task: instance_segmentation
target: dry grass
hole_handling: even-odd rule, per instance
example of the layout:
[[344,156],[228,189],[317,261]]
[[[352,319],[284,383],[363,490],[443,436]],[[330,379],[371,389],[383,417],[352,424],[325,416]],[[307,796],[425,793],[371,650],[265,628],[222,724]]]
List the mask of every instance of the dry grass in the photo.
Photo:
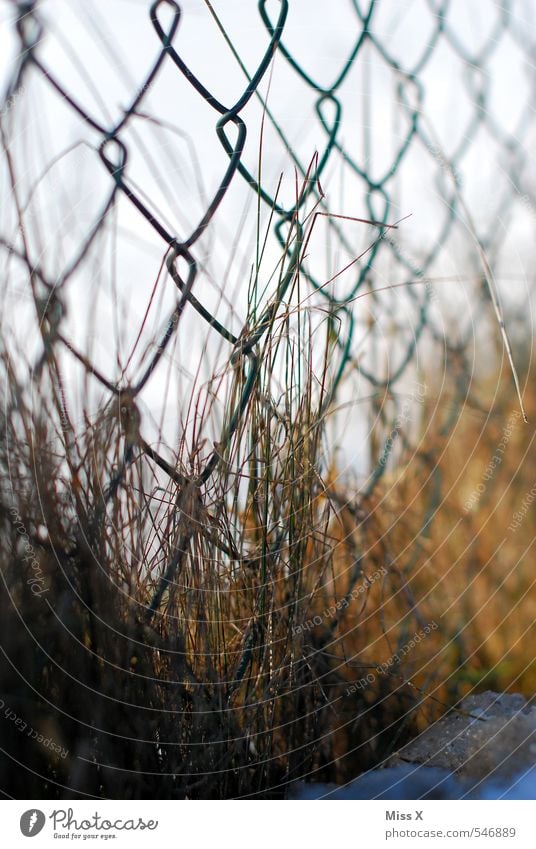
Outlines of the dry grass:
[[[3,361],[6,384],[0,461],[2,469],[2,701],[26,726],[14,733],[15,718],[3,718],[2,788],[16,797],[231,798],[244,795],[279,796],[289,781],[306,776],[342,780],[380,762],[434,716],[475,685],[532,692],[535,672],[525,650],[534,628],[530,550],[533,526],[530,513],[515,534],[504,531],[530,486],[531,434],[516,417],[500,462],[472,510],[464,507],[501,441],[515,401],[506,376],[488,422],[475,401],[461,405],[454,380],[438,405],[430,391],[416,451],[408,443],[368,499],[350,493],[326,459],[324,432],[329,399],[330,334],[324,334],[324,370],[314,372],[312,331],[302,313],[300,334],[292,335],[288,313],[272,330],[261,353],[259,377],[240,427],[221,451],[216,473],[202,485],[191,475],[192,451],[180,446],[173,476],[165,479],[141,445],[133,402],[125,398],[77,434],[65,428],[54,354],[24,389],[6,354]],[[439,626],[395,663],[392,659],[420,629],[433,622]],[[127,445],[134,445],[135,457],[116,486],[118,464]],[[272,392],[281,355],[287,366],[279,397]],[[28,736],[27,726],[54,742],[66,755]],[[534,415],[534,396],[526,396],[529,417]]]
[[[467,373],[459,353],[448,352],[446,384],[434,388],[432,373],[422,375],[428,386],[419,401],[418,414],[392,425],[390,391],[377,399],[377,417],[369,438],[375,472],[366,486],[357,486],[339,471],[327,432],[340,377],[336,315],[309,299],[303,279],[308,234],[294,216],[275,276],[279,278],[272,302],[263,302],[253,281],[243,334],[227,353],[227,363],[203,383],[200,374],[177,414],[182,433],[164,457],[143,438],[146,426],[137,391],[108,383],[66,337],[57,293],[44,307],[33,290],[44,348],[36,369],[7,340],[1,353],[3,385],[0,463],[1,638],[3,755],[0,764],[2,792],[13,797],[199,798],[278,797],[297,779],[345,780],[378,764],[474,685],[531,690],[535,671],[526,661],[526,640],[534,626],[526,545],[531,543],[530,515],[510,536],[504,529],[531,484],[526,465],[532,436],[516,418],[497,465],[471,510],[464,507],[498,447],[516,399],[507,375],[501,378],[500,405],[483,380],[466,400]],[[64,388],[63,365],[74,352],[87,378],[74,402]],[[112,399],[94,412],[86,402],[86,383],[94,379],[105,385]],[[167,268],[181,292],[185,289],[171,262]],[[82,414],[76,426],[70,411],[76,402]],[[529,416],[534,413],[534,396],[525,398]],[[211,443],[216,421],[222,436]]]

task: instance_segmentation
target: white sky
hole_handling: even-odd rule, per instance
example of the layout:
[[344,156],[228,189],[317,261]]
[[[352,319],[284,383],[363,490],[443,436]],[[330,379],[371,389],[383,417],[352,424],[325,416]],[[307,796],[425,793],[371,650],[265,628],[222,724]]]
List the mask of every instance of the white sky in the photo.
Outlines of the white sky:
[[[421,121],[435,133],[442,149],[433,154],[415,139],[395,176],[386,184],[392,203],[390,221],[412,214],[395,237],[411,262],[418,265],[436,243],[448,210],[440,189],[451,181],[440,161],[467,138],[479,87],[489,83],[489,118],[499,130],[477,129],[459,168],[463,194],[481,238],[497,226],[495,269],[502,297],[509,303],[531,305],[535,207],[533,106],[535,78],[528,47],[536,16],[535,0],[512,3],[512,20],[506,37],[501,33],[481,72],[455,49],[454,39],[474,58],[500,19],[503,6],[490,0],[456,0],[449,5],[446,28],[419,77],[424,92]],[[59,157],[29,201],[32,251],[52,278],[60,274],[105,203],[111,181],[96,152],[101,138],[82,124],[38,73],[30,72],[15,105],[6,111],[21,195],[26,198],[39,175]],[[229,162],[215,134],[216,116],[167,59],[142,108],[166,127],[137,118],[122,135],[129,151],[128,180],[140,190],[170,231],[184,238],[199,221]],[[43,0],[39,6],[46,33],[37,55],[87,111],[104,124],[118,118],[159,52],[159,42],[148,19],[148,2],[128,0]],[[109,376],[117,375],[117,355],[124,365],[139,331],[166,247],[127,200],[121,198],[109,232],[65,289],[71,339],[93,338],[92,357]],[[414,103],[415,92],[370,43],[362,49],[338,94],[342,108],[338,137],[350,157],[377,180],[390,168],[409,128],[408,111],[399,95]],[[213,223],[193,250],[204,273],[195,294],[237,334],[244,326],[249,271],[255,259],[256,198],[237,176]],[[325,86],[337,76],[361,29],[351,0],[291,0],[283,42],[308,74]],[[176,399],[187,396],[200,361],[203,379],[228,362],[229,350],[202,321],[189,314],[170,358],[144,392],[144,426],[164,415],[166,436],[174,443]],[[203,0],[185,0],[174,46],[212,93],[228,105],[244,90],[245,77]],[[326,146],[326,135],[315,112],[315,94],[280,54],[259,87],[295,154],[305,164]],[[407,70],[418,61],[433,32],[440,0],[379,0],[371,29],[387,53]],[[458,223],[429,274],[446,278],[433,310],[440,330],[472,321],[473,276],[478,272],[474,243],[464,223]],[[376,342],[365,341],[363,327],[356,333],[356,347],[370,368],[396,367],[397,350],[389,336],[394,316],[406,341],[414,330],[418,309],[401,289],[386,294],[386,313],[364,298],[356,303],[358,320],[377,320]],[[212,4],[244,65],[252,73],[266,49],[268,37],[255,2],[221,1]],[[366,186],[335,153],[321,179],[331,212],[368,218]],[[293,164],[286,147],[267,119],[264,126],[262,165],[263,187],[273,193],[280,174],[284,175],[281,197],[288,206],[296,193]],[[325,281],[352,258],[329,237],[325,222],[318,221],[308,251],[317,279]],[[345,463],[366,468],[366,452],[355,449],[367,427],[351,405],[336,423],[345,449]],[[12,2],[0,4],[0,91],[5,91],[16,57]],[[32,318],[28,288],[20,268],[11,262],[5,315],[16,306],[24,335]],[[174,303],[176,288],[163,276],[139,348],[148,346]],[[243,160],[252,171],[257,171],[262,108],[254,97],[242,115],[249,131]],[[409,278],[384,251],[373,268],[377,288]],[[373,230],[347,221],[340,225],[357,255],[370,243]],[[280,252],[271,236],[260,278],[273,295],[270,277]],[[349,386],[341,402],[364,405],[371,388],[364,381]],[[16,242],[12,203],[3,204],[1,232]],[[522,186],[513,188],[509,171],[513,156],[525,158]],[[352,288],[354,270],[338,278],[332,292],[341,299]],[[508,157],[497,139],[504,132],[513,138],[513,154]],[[265,4],[273,21],[279,12],[279,0]],[[404,388],[410,395],[415,373],[410,372]],[[3,164],[2,195],[10,191]],[[262,229],[267,226],[269,210],[262,208]],[[70,379],[79,384],[80,373],[73,367]],[[505,205],[505,195],[516,198],[512,206]]]

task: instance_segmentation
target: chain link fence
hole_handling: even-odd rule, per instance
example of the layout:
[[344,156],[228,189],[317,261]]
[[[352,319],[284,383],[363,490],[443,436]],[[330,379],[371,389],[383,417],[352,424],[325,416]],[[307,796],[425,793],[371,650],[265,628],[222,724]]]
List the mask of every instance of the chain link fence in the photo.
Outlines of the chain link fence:
[[[0,239],[6,278],[4,331],[12,405],[48,381],[57,438],[67,459],[69,486],[74,489],[91,452],[78,449],[79,433],[110,416],[121,425],[120,441],[106,449],[112,458],[107,481],[94,489],[88,527],[116,521],[126,490],[134,491],[151,529],[139,557],[151,579],[142,599],[125,578],[120,588],[142,605],[147,625],[163,615],[172,584],[188,593],[183,557],[202,560],[206,592],[236,592],[234,562],[247,570],[255,559],[247,526],[266,525],[261,572],[249,616],[235,619],[242,642],[231,650],[221,693],[201,661],[186,683],[212,692],[204,710],[226,709],[252,669],[256,651],[268,652],[273,636],[266,590],[273,561],[292,548],[292,525],[272,516],[275,488],[269,508],[260,504],[261,462],[249,429],[270,421],[277,452],[265,462],[283,464],[286,477],[293,424],[303,427],[310,454],[294,472],[294,485],[323,478],[338,467],[338,481],[351,481],[355,498],[343,497],[358,521],[402,447],[410,450],[421,425],[426,367],[453,371],[455,390],[442,429],[447,435],[473,392],[474,363],[493,335],[501,338],[492,307],[515,338],[530,302],[530,235],[534,229],[535,199],[531,172],[535,44],[530,38],[531,3],[400,2],[290,3],[286,0],[247,6],[159,0],[151,4],[112,4],[12,2],[5,9],[13,31],[13,54],[1,111],[5,205]],[[438,511],[438,489],[431,485],[423,530]],[[344,596],[349,599],[362,575],[359,551]],[[323,653],[341,618],[333,610],[326,637],[314,650]],[[257,514],[247,519],[253,479]],[[219,589],[210,569],[225,575],[225,590]],[[341,492],[322,484],[331,500]],[[315,422],[304,414],[305,395]],[[420,532],[412,563],[422,549]]]

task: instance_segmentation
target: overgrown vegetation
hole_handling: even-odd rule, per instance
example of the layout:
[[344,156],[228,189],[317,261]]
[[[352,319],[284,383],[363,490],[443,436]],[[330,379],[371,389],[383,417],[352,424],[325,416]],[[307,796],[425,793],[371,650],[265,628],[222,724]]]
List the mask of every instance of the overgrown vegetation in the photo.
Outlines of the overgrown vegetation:
[[[1,348],[0,513],[1,600],[0,605],[0,789],[14,798],[280,798],[295,780],[345,781],[376,766],[474,687],[534,691],[535,668],[526,647],[535,632],[531,551],[534,533],[533,428],[523,423],[510,369],[495,345],[474,376],[471,359],[481,342],[471,327],[456,335],[455,319],[433,314],[434,279],[427,274],[454,224],[457,192],[445,204],[452,214],[441,238],[418,264],[412,260],[403,229],[394,230],[386,186],[365,181],[371,220],[374,193],[385,192],[381,221],[350,218],[329,208],[319,179],[331,153],[339,152],[353,175],[363,176],[337,140],[339,117],[329,127],[322,112],[324,93],[315,107],[328,137],[326,151],[303,168],[289,145],[291,200],[284,206],[282,183],[262,186],[264,121],[273,120],[263,99],[256,179],[241,162],[246,130],[241,117],[278,48],[287,8],[286,2],[258,70],[232,108],[222,105],[188,72],[187,81],[217,114],[217,134],[230,163],[201,218],[188,210],[188,235],[180,239],[127,169],[127,157],[140,141],[125,132],[138,121],[162,133],[167,127],[140,109],[164,59],[185,72],[171,43],[180,18],[177,4],[155,3],[149,20],[163,46],[153,69],[118,123],[99,122],[65,92],[37,57],[41,26],[17,28],[24,52],[9,95],[18,97],[30,65],[99,140],[93,151],[113,187],[92,228],[87,227],[70,263],[63,259],[65,230],[49,234],[39,195],[56,163],[50,156],[43,173],[25,183],[24,154],[14,142],[13,115],[1,116],[3,166],[11,199],[0,246],[6,261],[4,285],[28,296],[4,314]],[[89,324],[80,336],[69,290],[92,281],[93,265],[117,235],[125,198],[157,237],[159,274],[121,338],[115,274],[105,280],[112,307],[107,325]],[[254,250],[239,270],[245,302],[238,308],[227,291],[229,268],[221,270],[214,296],[206,234],[237,175],[254,191]],[[480,333],[499,337],[487,287],[471,295]],[[155,383],[174,422],[174,441],[145,397]],[[336,426],[349,407],[351,451],[345,454]],[[224,219],[235,230],[228,264],[241,264],[237,245],[246,226]],[[457,173],[436,146],[433,163],[458,185]],[[197,368],[184,379],[182,351],[200,351]],[[526,377],[523,400],[531,422],[536,414],[534,391]],[[159,184],[161,164],[139,143],[151,177]],[[513,353],[520,375],[529,375],[531,355],[521,349]],[[110,334],[112,353],[98,360],[95,341]],[[327,282],[315,265],[324,247],[332,273]],[[171,19],[166,33],[156,13],[167,4]],[[229,122],[237,132],[236,148],[224,133]],[[426,140],[412,112],[412,136]],[[373,367],[360,353],[377,346]],[[408,316],[399,308],[402,292],[412,307]],[[362,452],[365,472],[352,462]]]
[[[3,356],[2,489],[2,701],[17,717],[3,717],[2,788],[9,796],[61,797],[79,794],[109,797],[218,798],[283,795],[289,782],[302,778],[346,779],[379,763],[433,717],[475,685],[532,690],[534,669],[526,664],[525,642],[534,629],[530,595],[531,516],[504,543],[499,540],[531,481],[527,472],[532,442],[518,415],[508,374],[490,409],[484,390],[461,404],[457,357],[452,358],[451,387],[438,397],[430,374],[418,421],[401,422],[396,435],[402,449],[368,496],[359,495],[332,464],[325,431],[330,412],[329,358],[333,339],[327,319],[316,326],[306,306],[289,307],[276,315],[256,354],[258,372],[240,425],[218,451],[212,475],[203,481],[203,392],[191,402],[195,442],[183,441],[164,475],[161,458],[142,440],[143,424],[134,400],[123,392],[87,426],[75,431],[63,401],[57,347],[50,345],[41,369],[22,381],[5,351]],[[244,358],[233,364],[227,406],[233,410],[247,376]],[[433,624],[424,638],[405,651],[414,635]],[[500,463],[482,477],[501,443]],[[321,371],[312,366],[322,344]],[[527,395],[528,416],[534,415],[532,394]],[[53,744],[33,739],[30,728]]]

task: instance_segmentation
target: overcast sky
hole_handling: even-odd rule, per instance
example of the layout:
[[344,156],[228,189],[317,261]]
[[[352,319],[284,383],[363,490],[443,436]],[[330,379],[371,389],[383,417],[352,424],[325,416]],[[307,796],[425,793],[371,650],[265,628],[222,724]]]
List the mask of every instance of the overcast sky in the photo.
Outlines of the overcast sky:
[[[504,5],[490,1],[380,0],[370,23],[376,42],[363,45],[337,94],[341,112],[337,138],[347,158],[334,151],[321,178],[330,213],[369,218],[368,200],[376,217],[383,216],[383,201],[352,168],[352,162],[373,181],[381,181],[394,163],[411,128],[412,109],[417,107],[422,135],[412,141],[397,170],[383,185],[391,203],[390,222],[410,215],[396,235],[398,247],[416,269],[436,246],[450,212],[448,202],[455,187],[445,161],[463,146],[455,177],[481,239],[494,232],[494,266],[503,298],[530,305],[534,251],[534,71],[530,40],[536,16],[535,1],[513,2],[510,20],[505,19]],[[4,106],[21,194],[28,200],[32,250],[52,280],[75,254],[110,192],[110,178],[97,154],[101,137],[83,123],[37,71],[28,72],[15,102]],[[215,132],[217,116],[168,59],[140,108],[155,121],[136,117],[121,135],[129,149],[128,178],[171,233],[186,238],[201,218],[229,163]],[[45,33],[37,51],[42,62],[89,114],[107,126],[119,118],[158,55],[160,45],[143,0],[44,0],[38,6]],[[106,234],[65,291],[71,339],[93,337],[92,357],[109,374],[126,362],[143,321],[166,245],[126,199],[121,199]],[[258,88],[270,114],[262,124],[263,104],[254,96],[242,114],[248,133],[243,162],[257,175],[262,125],[262,186],[272,195],[282,174],[281,201],[289,207],[296,193],[293,154],[304,167],[326,146],[326,134],[315,108],[318,94],[280,53]],[[212,3],[227,39],[204,0],[185,0],[174,47],[214,96],[230,106],[247,85],[242,64],[252,75],[270,40],[255,3],[228,0]],[[238,175],[213,221],[194,249],[204,276],[196,295],[237,334],[242,329],[246,313],[248,280],[255,253],[257,223],[255,194]],[[326,88],[337,78],[362,29],[356,9],[366,11],[366,0],[292,0],[282,42],[302,71]],[[148,384],[143,401],[157,424],[167,367],[176,372],[167,400],[168,414],[177,396],[187,394],[201,359],[205,378],[228,359],[228,349],[192,314],[166,368]],[[429,274],[446,279],[434,308],[438,328],[448,328],[463,306],[463,320],[471,323],[471,291],[479,271],[473,236],[461,219],[441,248]],[[402,340],[414,332],[419,304],[397,291],[384,315],[365,300],[359,303],[356,349],[376,367],[383,361],[396,368],[388,324],[396,313]],[[344,249],[319,220],[308,250],[317,279],[324,282],[371,243],[375,230],[352,222],[339,222],[351,249]],[[5,93],[17,61],[13,3],[0,3],[0,83]],[[141,337],[140,351],[150,344],[174,304],[176,289],[163,278]],[[8,300],[32,321],[28,288],[21,268],[10,263]],[[388,250],[381,251],[373,271],[378,288],[409,279]],[[276,241],[270,233],[261,277],[269,297],[274,291],[270,278],[280,256]],[[436,32],[438,7],[446,8],[446,26],[416,76],[417,84],[407,74],[420,62]],[[333,295],[343,300],[355,282],[355,267],[332,284]],[[2,232],[17,242],[12,203],[3,204]],[[368,348],[364,335],[371,310],[379,328],[377,346]],[[472,125],[481,92],[486,92],[485,122]],[[280,12],[279,0],[265,4],[272,22]],[[322,108],[328,125],[333,119],[334,105],[326,102]],[[171,16],[162,3],[159,19],[166,28]],[[352,387],[349,395],[355,400],[371,387]],[[269,208],[262,207],[261,231],[268,227]],[[4,197],[10,192],[4,162],[2,179]]]

